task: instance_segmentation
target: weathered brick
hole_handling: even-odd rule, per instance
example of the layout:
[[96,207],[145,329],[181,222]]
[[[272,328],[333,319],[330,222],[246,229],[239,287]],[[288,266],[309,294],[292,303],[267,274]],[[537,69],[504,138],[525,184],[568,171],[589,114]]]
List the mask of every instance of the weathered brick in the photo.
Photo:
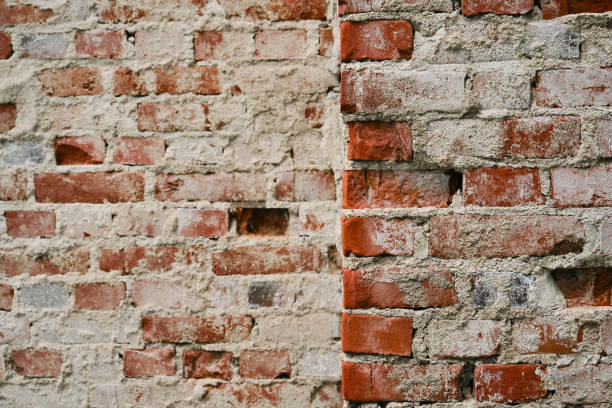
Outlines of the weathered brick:
[[434,111],[449,112],[456,112],[461,110],[464,104],[464,86],[465,72],[426,72],[404,71],[380,71],[376,72],[366,71],[343,71],[342,75],[340,100],[342,113],[394,113],[403,114],[407,111],[418,113]]
[[438,171],[413,171],[391,170],[348,170],[343,173],[342,185],[343,189],[343,197],[342,204],[343,208],[391,208],[441,206],[450,203],[453,194],[456,189],[457,182],[453,175]]
[[568,307],[603,306],[612,306],[612,268],[603,267],[601,268],[567,269],[560,269],[552,271],[552,276],[557,286],[565,298]]
[[343,274],[343,285],[344,307],[348,309],[367,308],[421,308],[450,306],[458,303],[458,297],[456,292],[452,275],[448,269],[435,267],[421,268],[409,268],[396,267],[390,268],[359,271],[344,269]]
[[427,344],[429,352],[432,357],[443,358],[465,358],[488,357],[499,353],[503,337],[502,333],[503,327],[503,322],[488,320],[469,320],[466,322],[450,320],[443,320],[429,325],[427,333]]
[[125,33],[120,31],[81,31],[76,33],[75,40],[76,53],[78,57],[93,58],[117,58],[122,56],[123,52],[125,37]]
[[44,91],[47,95],[55,97],[64,97],[101,94],[103,90],[101,82],[101,76],[98,68],[90,67],[82,67],[71,69],[44,69],[38,78],[42,85]]
[[114,71],[114,82],[113,95],[118,96],[124,95],[135,96],[143,96],[149,93],[145,79],[138,74],[127,68],[123,67]]
[[80,137],[58,137],[55,141],[54,149],[55,151],[55,160],[58,165],[89,164],[100,164],[104,162],[106,147],[104,140],[99,136],[82,136]]
[[474,375],[474,394],[477,401],[482,402],[499,402],[516,403],[542,399],[546,394],[546,390],[543,379],[546,372],[545,366],[533,364],[515,364],[511,365],[497,364],[483,364],[476,367]]
[[608,158],[612,157],[612,120],[600,120],[598,126],[599,148],[599,153],[600,157]]
[[0,201],[26,200],[27,192],[27,184],[28,186],[27,178],[24,174],[20,173],[16,173],[14,174],[0,175]]
[[612,355],[612,318],[607,318],[601,323],[600,328],[600,332],[601,346],[603,350],[606,355]]
[[215,174],[163,174],[157,176],[156,185],[156,199],[164,201],[191,201],[204,200],[212,202],[221,201],[239,202],[244,201],[256,202],[265,201],[266,195],[266,178],[264,174],[258,173],[219,173]]
[[130,274],[140,269],[150,272],[171,271],[175,263],[181,263],[182,265],[201,264],[205,256],[206,251],[202,248],[198,247],[156,247],[152,248],[140,247],[131,247],[118,250],[106,249],[102,249],[100,257],[99,266],[101,270],[106,272],[113,271],[120,271],[124,274]]
[[612,104],[612,88],[609,83],[612,83],[612,68],[579,68],[575,69],[551,70],[538,72],[535,94],[536,103],[538,106],[557,107],[607,106]]
[[538,169],[535,169],[501,167],[503,168],[481,168],[464,172],[464,204],[468,205],[508,207],[513,206],[534,204],[539,205],[544,204],[545,200],[541,192]]
[[240,384],[232,383],[223,383],[209,389],[203,401],[206,406],[221,406],[226,405],[237,408],[278,408],[294,406],[305,407],[309,406],[312,390],[311,386],[297,385],[289,383],[279,383],[268,385],[262,385],[245,382]]
[[612,205],[612,176],[611,178],[612,167],[594,167],[586,169],[570,168],[557,168],[551,170],[551,195],[554,205],[558,207],[585,206],[592,206],[599,207]]
[[15,104],[0,104],[0,132],[6,132],[14,128],[16,124],[17,114],[17,108]]
[[513,345],[516,350],[522,354],[535,353],[543,353],[566,354],[575,352],[579,344],[582,340],[582,328],[568,322],[560,322],[555,319],[544,318],[540,318],[534,321],[521,321],[513,324]]
[[0,284],[0,310],[11,311],[12,307],[14,295],[14,291],[13,287],[4,284]]
[[483,13],[506,14],[510,14],[514,15],[521,14],[525,14],[531,11],[534,6],[534,0],[464,0],[462,3],[462,11],[463,15],[474,15]]
[[217,67],[206,67],[195,66],[191,67],[173,67],[170,71],[158,68],[154,69],[156,80],[156,94],[162,94],[166,93],[176,95],[181,94],[192,93],[200,95],[217,95],[221,93],[221,86],[219,80],[219,75]]
[[318,272],[321,266],[320,253],[319,249],[315,247],[301,246],[287,246],[265,247],[264,251],[262,246],[254,246],[250,247],[234,247],[233,249],[212,253],[212,266],[214,274],[223,276],[228,275],[275,274],[310,272]]
[[114,152],[113,161],[118,163],[134,165],[148,165],[159,164],[163,159],[165,152],[165,143],[164,139],[152,138],[123,137],[117,141]]
[[172,309],[181,308],[185,296],[185,291],[183,285],[178,281],[146,280],[135,280],[132,287],[133,299],[133,305],[137,307]]
[[249,283],[248,294],[248,299],[249,307],[270,307],[283,308],[288,306],[290,294],[288,292],[286,284],[279,282],[256,281]]
[[250,335],[253,324],[253,317],[246,315],[238,315],[234,316],[216,316],[210,317],[188,316],[174,316],[170,317],[150,316],[142,316],[142,332],[143,340],[148,343],[165,342],[183,343],[188,342],[209,343],[236,342],[248,339]]
[[601,363],[594,365],[584,365],[575,363],[566,367],[551,367],[548,371],[550,374],[550,382],[551,386],[555,391],[555,398],[563,402],[571,404],[594,404],[603,403],[604,406],[612,401],[612,390],[609,384],[612,376],[612,364]]
[[370,315],[353,315],[344,313],[342,316],[342,348],[344,352],[409,356],[412,354],[412,318],[398,317],[368,316]]
[[5,143],[1,146],[4,153],[3,160],[5,164],[12,165],[41,164],[45,161],[46,153],[46,146],[42,143],[38,141],[19,141],[12,143]]
[[319,387],[315,392],[313,398],[312,406],[319,408],[341,408],[343,405],[343,399],[340,390],[339,384],[333,383],[327,383]]
[[305,30],[286,30],[282,31],[268,30],[256,32],[255,38],[256,58],[265,60],[300,59],[306,57],[308,50],[307,36]]
[[487,109],[504,108],[509,109],[525,109],[529,108],[531,101],[531,90],[530,75],[525,73],[508,73],[501,71],[487,71],[474,73],[472,83],[472,87],[475,97],[481,109]]
[[423,10],[443,12],[451,12],[453,8],[452,2],[447,0],[396,0],[374,1],[350,0],[338,0],[338,11],[339,15],[367,12],[380,11],[404,11]]
[[177,234],[187,237],[197,237],[202,236],[208,238],[220,238],[228,233],[229,219],[227,211],[217,210],[177,209],[178,227]]
[[218,1],[224,9],[227,17],[240,17],[245,16],[253,20],[264,20],[279,21],[300,20],[315,19],[320,20],[325,19],[327,10],[326,4],[326,0],[223,0]]
[[75,291],[75,308],[82,310],[108,310],[117,309],[121,303],[125,298],[125,283],[121,282],[116,284],[100,283],[83,283],[77,284]]
[[372,402],[379,401],[410,401],[433,402],[446,402],[459,401],[461,397],[460,382],[461,365],[400,365],[368,363],[362,363],[342,362],[342,391],[345,399],[352,401]]
[[147,0],[99,0],[98,14],[102,22],[107,23],[133,23],[141,21],[171,21],[192,19],[195,16],[201,16],[208,1],[204,0],[185,1],[181,0],[170,0],[162,7],[158,2]]
[[22,286],[19,293],[20,301],[26,308],[45,309],[59,309],[64,308],[67,306],[70,299],[70,294],[67,288],[62,283],[50,283],[45,281],[29,286]]
[[306,350],[302,355],[297,363],[297,375],[308,377],[317,377],[340,378],[341,374],[341,370],[340,353],[333,351],[311,350]]
[[603,254],[608,255],[612,255],[612,217],[606,217],[603,222],[601,228],[601,245],[600,249]]
[[342,250],[344,255],[347,256],[352,253],[357,256],[375,256],[386,255],[407,256],[412,255],[414,242],[413,221],[410,219],[389,219],[362,217],[355,217],[349,218],[343,217],[341,226],[342,232]]
[[[325,28],[319,29],[319,55],[329,57],[331,57],[334,44],[333,29]],[[0,53],[1,56],[1,50]]]
[[276,193],[277,199],[284,201],[322,201],[335,200],[336,196],[336,186],[333,172],[329,171],[304,171],[306,172],[283,173],[277,176]]
[[349,132],[348,160],[379,160],[402,161],[412,161],[412,133],[410,125],[404,122],[352,122],[348,124]]
[[194,47],[196,60],[227,60],[244,59],[248,58],[253,54],[254,42],[252,34],[235,31],[207,31],[194,34]]
[[557,216],[535,215],[528,216],[514,215],[492,216],[466,215],[434,216],[430,221],[429,251],[431,256],[443,258],[466,258],[479,257],[492,258],[515,257],[523,255],[543,256],[548,255],[558,255],[582,252],[585,242],[585,233],[584,226],[571,216]]
[[10,237],[23,238],[48,237],[56,235],[56,219],[55,212],[51,211],[6,211],[4,214],[6,219],[7,233]]
[[11,353],[11,359],[15,367],[15,370],[20,374],[27,377],[58,377],[61,375],[62,355],[60,351],[40,350],[13,350]]
[[171,105],[163,103],[150,102],[138,104],[138,129],[142,131],[175,132],[173,131],[210,131],[212,126],[209,117],[210,110],[208,105],[204,104]]
[[136,57],[141,60],[143,59],[150,60],[161,60],[182,57],[185,53],[185,35],[180,31],[137,31],[135,34],[135,39]]
[[43,275],[54,275],[75,272],[82,274],[86,273],[89,269],[89,258],[90,260],[89,248],[84,248],[66,249],[49,249],[44,253],[40,255],[26,253],[22,250],[4,250],[0,252],[0,274],[11,277],[23,274],[28,274],[32,276]]
[[12,45],[12,41],[11,37],[9,33],[1,32],[0,33],[0,59],[6,59],[10,58],[13,53]]
[[503,152],[504,156],[534,158],[545,158],[575,156],[580,148],[581,136],[581,125],[579,117],[569,116],[551,116],[547,117],[517,118],[511,118],[504,121]]
[[232,366],[233,356],[231,353],[212,351],[188,350],[184,350],[183,355],[184,378],[211,378],[229,380],[232,378]]
[[130,207],[125,212],[120,211],[113,217],[113,227],[116,228],[116,234],[124,236],[136,236],[140,235],[149,236],[158,236],[162,234],[166,231],[172,229],[173,217],[175,212],[171,209],[167,210],[161,209],[151,209],[134,207]]
[[36,201],[46,203],[52,202],[59,203],[73,203],[77,202],[92,203],[142,201],[144,197],[144,172],[100,172],[96,173],[52,174],[36,174],[34,178]]
[[344,21],[340,23],[340,56],[342,61],[359,60],[409,59],[412,57],[413,45],[413,28],[409,21],[401,20],[377,20],[373,21],[360,22]]
[[543,19],[552,19],[570,14],[589,13],[603,13],[612,10],[612,3],[607,0],[597,0],[593,1],[579,0],[544,0],[541,5]]
[[60,59],[66,57],[68,46],[68,40],[66,35],[61,33],[37,33],[22,36],[20,42],[22,51],[19,56],[22,58],[53,59]]
[[127,377],[149,377],[162,375],[165,376],[173,376],[175,373],[174,352],[174,348],[170,346],[168,347],[139,350],[125,350],[124,357],[124,375]]
[[5,0],[0,3],[0,26],[12,26],[20,24],[35,23],[42,23],[54,17],[54,12],[50,9],[45,9],[26,4],[19,4],[19,2],[12,2],[10,6],[6,4]]
[[290,356],[288,350],[268,351],[264,351],[246,350],[240,353],[240,376],[244,378],[264,379],[285,378],[289,378],[291,374]]

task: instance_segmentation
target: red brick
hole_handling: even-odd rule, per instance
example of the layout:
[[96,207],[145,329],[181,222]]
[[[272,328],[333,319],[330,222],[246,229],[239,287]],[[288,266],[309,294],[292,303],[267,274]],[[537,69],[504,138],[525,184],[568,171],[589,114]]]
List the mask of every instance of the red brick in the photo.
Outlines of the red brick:
[[342,72],[341,79],[340,100],[342,113],[379,113],[405,115],[407,111],[420,113],[432,111],[451,112],[460,112],[464,104],[464,88],[465,72],[447,72],[405,71],[401,70],[391,71],[355,71],[347,70]]
[[612,318],[606,318],[601,324],[600,328],[601,346],[605,354],[609,356],[612,355]]
[[244,378],[264,379],[289,378],[291,374],[290,356],[288,350],[270,351],[252,351],[246,350],[240,353],[240,376]]
[[162,94],[167,93],[176,95],[181,94],[192,93],[200,95],[217,95],[221,93],[221,86],[219,80],[219,75],[217,67],[207,67],[194,66],[190,67],[174,67],[169,71],[162,69],[154,69],[156,80],[156,94]]
[[5,214],[7,230],[7,234],[12,237],[23,238],[48,237],[54,236],[56,232],[56,221],[55,212],[51,211],[6,211]]
[[187,237],[194,237],[219,238],[226,235],[228,231],[229,219],[227,211],[219,210],[180,209],[177,211],[178,219],[178,225],[177,234]]
[[0,274],[11,277],[23,274],[28,274],[32,276],[43,275],[61,275],[72,272],[84,274],[89,270],[89,261],[90,257],[89,248],[81,248],[56,250],[48,249],[43,255],[29,254],[19,250],[6,250],[0,251]]
[[194,34],[194,48],[196,60],[216,60],[243,59],[252,58],[252,50],[253,38],[252,34],[235,31],[208,31]]
[[6,132],[14,128],[16,124],[17,114],[17,109],[15,104],[0,104],[0,132]]
[[608,0],[545,0],[541,2],[542,13],[543,19],[552,19],[569,14],[590,13],[603,13],[612,10],[612,3]]
[[123,52],[123,45],[125,36],[124,32],[116,31],[89,31],[85,32],[81,31],[76,33],[75,42],[76,51],[78,57],[105,58],[117,58],[122,56]]
[[523,255],[543,256],[548,255],[558,255],[582,252],[585,242],[585,233],[583,225],[579,223],[575,217],[566,216],[530,215],[526,216],[514,215],[492,216],[468,215],[454,215],[452,216],[437,216],[431,219],[430,227],[429,251],[431,256],[443,258],[471,258],[475,257],[494,258],[515,257]]
[[478,402],[515,403],[538,400],[546,396],[546,392],[543,377],[546,373],[546,369],[544,365],[528,364],[516,364],[512,365],[494,364],[484,364],[476,366],[474,377],[474,394]]
[[165,103],[150,102],[138,104],[138,129],[142,131],[175,132],[173,131],[211,131],[211,123],[209,119],[209,107],[205,104],[170,105]]
[[117,309],[126,296],[125,291],[125,283],[121,282],[116,284],[98,283],[83,283],[77,284],[75,292],[75,307],[80,310],[108,310]]
[[342,187],[343,191],[343,197],[342,204],[343,208],[359,209],[370,208],[393,208],[439,206],[444,206],[450,203],[455,189],[453,185],[457,183],[453,176],[439,171],[367,170],[348,170],[343,173]]
[[303,58],[307,55],[308,49],[306,30],[284,30],[282,31],[268,30],[255,33],[256,59],[269,60],[298,59]]
[[229,380],[232,378],[232,367],[233,356],[231,353],[212,351],[186,350],[183,353],[184,378],[211,378]]
[[413,229],[413,221],[409,219],[388,219],[361,217],[354,217],[350,218],[342,217],[342,250],[345,257],[352,253],[357,256],[375,256],[386,255],[407,256],[412,255],[413,251],[414,234]]
[[135,247],[116,250],[102,248],[101,252],[99,266],[101,270],[106,272],[113,271],[122,271],[123,274],[130,274],[139,269],[145,270],[148,272],[164,272],[172,270],[174,264],[180,262],[184,265],[201,264],[204,260],[206,252],[203,248],[197,247],[159,247],[155,248]]
[[124,354],[124,375],[127,377],[150,377],[162,375],[163,376],[173,376],[175,373],[174,352],[174,348],[170,346],[168,347],[139,350],[126,350]]
[[371,316],[367,315],[354,315],[343,313],[342,318],[342,348],[344,352],[409,356],[412,354],[412,318],[396,317]]
[[531,169],[523,168],[515,169],[507,167],[500,168],[481,168],[464,172],[464,204],[469,205],[506,207],[513,206],[535,204],[539,205],[544,204],[545,200],[541,192],[538,169]]
[[179,281],[145,280],[134,280],[132,289],[133,295],[133,305],[137,307],[151,307],[169,309],[181,308],[185,296],[184,289]]
[[600,120],[598,125],[599,147],[599,153],[600,157],[608,158],[612,158],[612,120]]
[[123,137],[116,142],[113,158],[113,162],[134,165],[146,165],[159,164],[163,159],[165,152],[165,142],[163,139],[151,138]]
[[9,174],[0,176],[0,201],[26,200],[27,192],[27,178],[24,174],[20,173],[16,173],[14,174]]
[[14,295],[14,291],[12,287],[4,284],[0,284],[0,310],[4,310],[9,311],[12,309],[12,304]]
[[11,37],[9,33],[1,32],[0,33],[0,59],[8,59],[13,54]]
[[458,303],[458,297],[456,292],[452,275],[448,269],[433,266],[426,268],[411,268],[397,267],[362,271],[345,269],[343,273],[344,299],[344,307],[348,309],[369,308],[419,308],[451,306]]
[[411,161],[413,152],[412,147],[412,133],[410,125],[404,122],[385,122],[374,121],[370,122],[352,122],[348,124],[349,132],[348,160],[379,160],[402,161]]
[[278,175],[276,187],[276,199],[283,201],[326,201],[335,200],[336,196],[336,186],[333,172],[329,171],[303,171],[305,172],[283,173]]
[[51,9],[43,9],[30,5],[22,5],[17,1],[11,2],[12,6],[8,6],[5,0],[0,0],[0,26],[12,26],[20,24],[35,23],[41,23],[46,21],[55,16],[54,13]]
[[298,407],[306,407],[310,406],[312,387],[305,385],[298,385],[287,383],[279,383],[268,385],[253,384],[248,382],[241,383],[223,383],[214,387],[209,389],[203,400],[204,406],[211,407],[217,407],[228,406],[234,408],[275,408]]
[[458,364],[454,365],[401,365],[342,362],[342,392],[346,400],[367,402],[386,401],[452,402],[461,400],[460,377],[462,366]]
[[581,139],[581,125],[579,117],[567,116],[550,116],[548,117],[516,118],[510,118],[503,123],[504,131],[503,141],[504,145],[503,150],[504,156],[514,157],[543,158],[574,156],[579,152]]
[[290,246],[264,247],[260,245],[249,247],[236,247],[232,249],[213,253],[212,258],[213,273],[221,276],[230,275],[277,274],[311,272],[319,272],[321,265],[319,249],[315,247],[301,246]]
[[612,306],[612,268],[585,268],[583,269],[561,269],[552,271],[553,278],[557,286],[563,294],[567,303],[567,307],[604,306]]
[[62,356],[59,351],[37,350],[13,350],[11,354],[11,358],[17,372],[21,375],[28,377],[59,377],[61,373],[62,360]]
[[[513,324],[513,346],[520,354],[543,353],[567,354],[576,352],[577,347],[582,340],[582,328],[578,327],[567,322],[561,324],[556,319],[540,318],[534,321],[521,321]],[[569,330],[563,326],[571,326]]]
[[328,57],[332,56],[332,52],[334,43],[333,33],[333,29],[329,28],[323,28],[319,30],[319,55]]
[[78,202],[91,203],[114,203],[121,202],[142,201],[144,197],[144,172],[100,172],[96,173],[52,174],[36,174],[34,178],[36,201],[46,203],[52,202],[59,203],[74,203]]
[[246,315],[238,315],[234,316],[214,316],[210,317],[188,316],[174,316],[170,317],[150,316],[143,316],[142,321],[142,330],[143,340],[148,343],[165,342],[183,343],[188,342],[208,343],[237,342],[245,340],[249,338],[253,325],[253,317]]
[[259,173],[218,173],[216,174],[185,174],[181,175],[163,174],[157,176],[156,185],[156,199],[163,201],[191,201],[204,200],[212,202],[222,201],[237,202],[245,201],[252,202],[260,202],[266,200],[266,175]]
[[358,22],[348,21],[341,22],[340,31],[340,55],[342,61],[359,60],[367,60],[408,59],[412,58],[413,44],[413,30],[412,26],[408,21],[400,20],[379,20],[375,21]]
[[553,201],[553,205],[558,207],[587,206],[604,207],[612,205],[612,167],[595,167],[586,169],[570,168],[557,168],[551,170],[551,196]]
[[114,83],[113,94],[116,96],[124,95],[135,96],[141,96],[146,95],[149,93],[147,88],[145,79],[131,70],[123,67],[117,69],[114,74]]
[[537,84],[535,92],[536,105],[540,106],[555,107],[606,106],[612,105],[612,68],[579,68],[575,69],[553,70],[540,71],[537,76]]
[[106,145],[103,139],[99,136],[84,136],[82,137],[58,137],[55,141],[55,147],[54,145],[56,164],[61,165],[86,164],[100,164],[104,162]]
[[103,90],[101,82],[101,76],[98,68],[88,67],[81,67],[72,69],[47,69],[42,71],[38,78],[42,85],[45,93],[50,96],[59,97],[64,97],[101,94]]
[[462,11],[463,15],[475,15],[483,13],[506,14],[516,15],[521,14],[525,14],[531,11],[534,6],[534,0],[462,0]]
[[287,21],[294,20],[302,20],[313,19],[322,20],[326,18],[327,9],[325,0],[239,0],[237,1],[223,0],[219,3],[225,9],[226,17],[232,17],[245,16],[253,20]]

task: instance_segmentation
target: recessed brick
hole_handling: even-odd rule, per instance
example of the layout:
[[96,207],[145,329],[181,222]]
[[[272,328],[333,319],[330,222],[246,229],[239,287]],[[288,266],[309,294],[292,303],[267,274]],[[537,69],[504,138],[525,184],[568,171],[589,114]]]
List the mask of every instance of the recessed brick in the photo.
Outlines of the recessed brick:
[[241,208],[236,210],[237,226],[237,231],[239,235],[246,235],[279,236],[286,235],[289,224],[289,212],[287,209],[275,208]]
[[55,145],[54,147],[56,164],[61,165],[90,164],[100,164],[104,162],[106,145],[103,139],[98,136],[83,136],[81,137],[60,137],[55,140]]

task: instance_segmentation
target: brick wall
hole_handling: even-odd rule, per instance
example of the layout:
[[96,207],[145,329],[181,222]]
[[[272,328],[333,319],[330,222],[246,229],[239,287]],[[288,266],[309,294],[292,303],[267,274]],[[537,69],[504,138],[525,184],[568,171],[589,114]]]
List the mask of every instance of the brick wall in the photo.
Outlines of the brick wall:
[[324,1],[97,0],[53,1],[0,1],[0,201],[0,407],[267,407],[308,406],[326,408],[341,407],[340,372],[341,273],[336,228],[341,167],[339,157],[338,65],[333,60],[335,4]]
[[271,0],[0,0],[0,407],[248,407],[381,408],[491,406],[524,403],[553,408],[583,407],[602,408],[612,403],[612,181],[612,104],[611,1],[534,0]]
[[610,359],[612,271],[611,244],[612,171],[609,163],[612,113],[612,65],[610,32],[611,14],[581,14],[612,10],[612,2],[493,0],[379,2],[340,0],[341,112],[344,120],[345,158],[342,186],[342,249],[344,257],[344,310],[342,320],[342,389],[347,407],[415,407],[414,403],[440,403],[435,407],[492,406],[532,402],[539,407],[609,406],[612,402],[612,363]]

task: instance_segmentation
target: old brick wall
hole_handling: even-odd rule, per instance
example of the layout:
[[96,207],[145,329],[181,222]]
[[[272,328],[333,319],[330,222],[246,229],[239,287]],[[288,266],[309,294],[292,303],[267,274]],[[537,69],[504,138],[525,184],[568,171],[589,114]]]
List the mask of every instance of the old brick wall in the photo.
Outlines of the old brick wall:
[[338,63],[332,58],[336,5],[324,0],[17,0],[0,0],[0,301],[0,407],[340,407],[340,340],[341,283],[340,256],[336,251],[341,167]]
[[392,1],[340,0],[341,113],[347,125],[342,132],[347,143],[342,199],[342,237],[344,292],[342,390],[348,407],[412,407],[424,402],[440,408],[466,406],[501,407],[507,404],[533,402],[529,407],[609,407],[612,403],[612,307],[612,171],[610,167],[612,128],[612,1],[534,0]]

